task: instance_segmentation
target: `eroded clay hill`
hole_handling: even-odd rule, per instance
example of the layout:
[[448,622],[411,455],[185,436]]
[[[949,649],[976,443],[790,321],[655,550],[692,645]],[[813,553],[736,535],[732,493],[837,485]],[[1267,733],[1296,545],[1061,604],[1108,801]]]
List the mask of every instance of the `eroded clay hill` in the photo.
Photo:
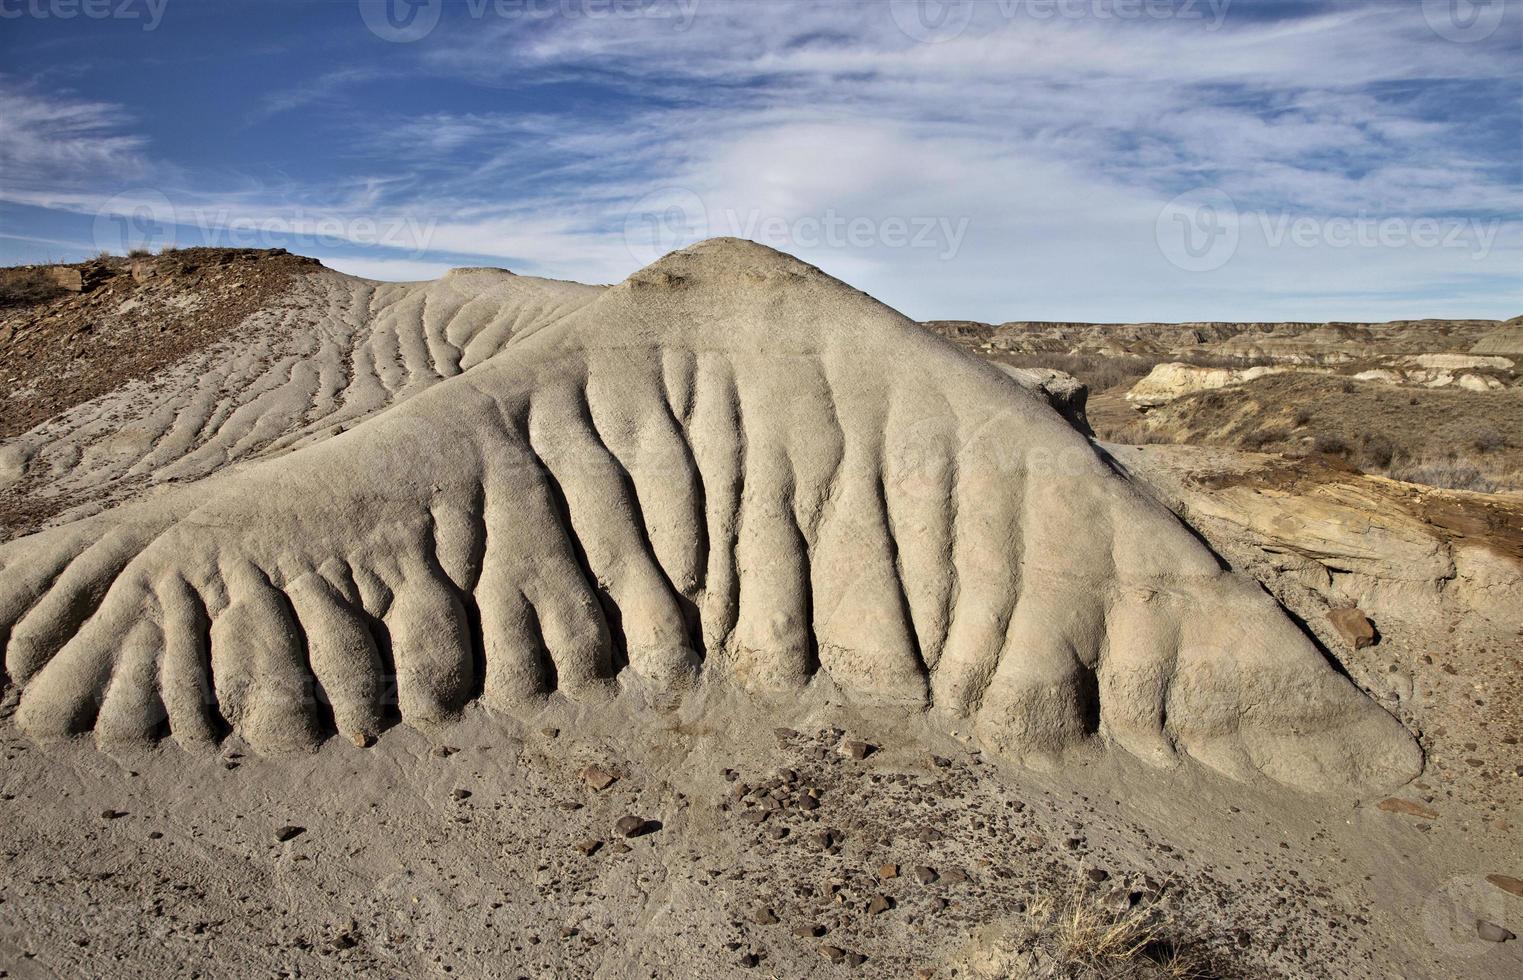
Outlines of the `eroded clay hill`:
[[228,250],[190,249],[125,264],[87,293],[7,314],[0,349],[22,371],[15,388],[0,400],[0,421],[18,420],[0,444],[0,533],[32,530],[59,517],[77,517],[168,483],[189,482],[325,438],[493,357],[507,344],[574,310],[601,292],[599,287],[520,276],[498,269],[459,269],[432,283],[377,283],[326,270],[311,260]]
[[659,712],[703,698],[832,699],[931,715],[1011,760],[1052,764],[1067,753],[1112,746],[1166,767],[1186,756],[1239,779],[1259,775],[1314,790],[1396,784],[1418,772],[1421,753],[1401,725],[1344,679],[1255,582],[1224,571],[1211,553],[1164,509],[1120,477],[1041,399],[868,297],[787,256],[737,240],[714,240],[671,255],[613,288],[582,291],[525,330],[498,328],[511,345],[451,334],[425,302],[398,309],[399,362],[433,365],[431,383],[400,399],[405,382],[381,378],[375,403],[347,431],[323,410],[278,454],[0,547],[0,618],[8,691],[20,728],[37,739],[92,732],[103,741],[172,737],[190,746],[237,731],[260,751],[298,750],[336,732],[364,743],[398,721],[428,730],[470,708],[527,719],[553,698],[589,705],[630,697]]

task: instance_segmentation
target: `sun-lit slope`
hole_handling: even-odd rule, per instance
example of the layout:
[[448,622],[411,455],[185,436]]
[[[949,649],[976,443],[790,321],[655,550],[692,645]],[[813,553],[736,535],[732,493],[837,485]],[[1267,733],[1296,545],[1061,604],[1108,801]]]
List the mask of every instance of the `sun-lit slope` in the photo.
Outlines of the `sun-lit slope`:
[[7,625],[6,672],[22,689],[17,720],[37,738],[89,731],[106,740],[173,734],[187,744],[219,737],[231,725],[261,750],[296,749],[336,730],[364,742],[395,719],[427,727],[472,704],[523,717],[551,697],[591,702],[631,688],[659,711],[707,684],[767,698],[832,697],[934,715],[1009,758],[1049,765],[1080,746],[1113,745],[1165,766],[1185,754],[1234,777],[1263,775],[1306,788],[1381,785],[1413,776],[1421,758],[1406,730],[1337,673],[1256,583],[1228,573],[1174,517],[1110,470],[1087,442],[1035,395],[861,293],[792,258],[749,243],[717,239],[671,255],[459,376],[439,383],[338,436],[204,484],[0,549],[0,624]]
[[[148,377],[123,383],[0,445],[0,478],[8,494],[25,495],[33,510],[51,513],[106,497],[117,500],[159,483],[200,479],[234,463],[253,460],[326,437],[489,359],[512,341],[559,319],[597,296],[601,288],[521,276],[497,269],[461,269],[429,283],[381,284],[322,269],[298,278],[289,291],[248,317],[228,338],[187,356]],[[216,297],[188,293],[185,303],[216,303]]]

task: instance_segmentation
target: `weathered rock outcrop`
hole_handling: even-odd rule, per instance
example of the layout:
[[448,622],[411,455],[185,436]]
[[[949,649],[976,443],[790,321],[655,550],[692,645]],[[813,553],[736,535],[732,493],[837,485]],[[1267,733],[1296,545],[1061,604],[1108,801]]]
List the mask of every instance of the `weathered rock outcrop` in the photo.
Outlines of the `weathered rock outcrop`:
[[[1108,744],[1164,766],[1186,755],[1222,772],[1318,789],[1398,783],[1419,770],[1421,754],[1402,726],[1344,679],[1257,583],[1230,573],[1169,513],[1122,478],[1044,401],[857,291],[796,260],[749,243],[717,239],[671,255],[461,372],[376,412],[339,436],[0,547],[0,633],[21,729],[40,739],[92,731],[102,741],[171,735],[194,746],[234,729],[261,751],[297,750],[335,731],[363,741],[397,720],[428,728],[472,705],[524,718],[552,698],[591,704],[622,693],[663,711],[708,686],[763,699],[833,698],[934,716],[1009,759],[1049,765],[1073,749]],[[467,351],[421,309],[420,357]]]

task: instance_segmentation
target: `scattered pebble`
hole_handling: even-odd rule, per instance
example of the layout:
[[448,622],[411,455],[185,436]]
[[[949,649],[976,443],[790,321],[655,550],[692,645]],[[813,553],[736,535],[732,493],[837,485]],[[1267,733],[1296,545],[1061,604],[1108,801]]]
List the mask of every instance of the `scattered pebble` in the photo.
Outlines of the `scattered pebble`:
[[1482,940],[1495,943],[1504,943],[1516,939],[1516,935],[1507,929],[1486,920],[1476,920],[1477,936]]
[[1490,874],[1485,877],[1489,883],[1506,892],[1519,897],[1523,897],[1523,880],[1508,875],[1498,874]]
[[1397,797],[1391,797],[1377,803],[1377,808],[1382,811],[1403,814],[1428,819],[1436,819],[1439,815],[1437,811],[1419,802]]
[[860,761],[877,751],[877,746],[862,741],[848,740],[842,744],[842,753],[852,759]]
[[658,823],[633,815],[627,815],[620,818],[616,823],[615,828],[618,833],[627,838],[639,837],[653,832],[660,828]]
[[584,783],[595,791],[601,792],[615,783],[618,777],[604,768],[594,765],[590,765],[583,768],[580,773],[580,778]]

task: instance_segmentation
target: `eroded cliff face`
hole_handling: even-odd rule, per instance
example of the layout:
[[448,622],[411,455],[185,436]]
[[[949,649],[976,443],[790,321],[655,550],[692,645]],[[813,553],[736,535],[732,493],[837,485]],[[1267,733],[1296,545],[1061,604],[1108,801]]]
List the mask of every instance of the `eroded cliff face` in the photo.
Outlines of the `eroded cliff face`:
[[[1400,724],[1341,677],[1253,580],[1231,574],[1175,518],[1119,476],[1044,399],[820,271],[752,243],[717,239],[674,254],[605,291],[511,284],[519,311],[549,290],[572,301],[532,329],[492,329],[513,341],[471,357],[485,324],[513,323],[497,293],[469,338],[452,332],[477,297],[456,287],[454,317],[423,297],[391,318],[402,371],[348,372],[346,389],[311,372],[326,411],[315,422],[276,403],[259,462],[15,542],[2,552],[7,674],[20,689],[19,724],[38,738],[92,731],[108,742],[172,734],[189,744],[213,741],[229,729],[269,752],[304,747],[335,731],[366,743],[391,717],[426,729],[477,703],[510,716],[533,712],[549,698],[596,702],[633,689],[658,713],[710,685],[764,698],[829,697],[936,716],[1010,760],[1051,767],[1070,753],[1114,747],[1166,767],[1186,756],[1234,778],[1268,777],[1311,790],[1398,784],[1419,771],[1422,757]],[[357,389],[391,393],[347,432],[330,434]],[[256,395],[255,418],[273,411]]]
[[[1238,568],[1265,583],[1331,650],[1362,688],[1394,710],[1420,736],[1429,757],[1425,779],[1489,813],[1515,811],[1523,737],[1523,683],[1517,669],[1523,646],[1523,494],[1445,491],[1362,474],[1332,458],[1294,458],[1185,446],[1114,446],[1109,449],[1125,470],[1150,487]],[[1353,607],[1374,623],[1376,643],[1358,649],[1333,627],[1328,612]]]

